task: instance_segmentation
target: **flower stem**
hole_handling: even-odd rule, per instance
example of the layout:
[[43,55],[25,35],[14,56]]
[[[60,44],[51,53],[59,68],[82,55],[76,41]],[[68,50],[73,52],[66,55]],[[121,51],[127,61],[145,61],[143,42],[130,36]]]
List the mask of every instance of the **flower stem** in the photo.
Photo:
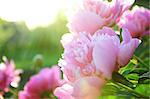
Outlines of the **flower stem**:
[[14,97],[17,97],[17,95],[16,91],[15,91],[10,88],[9,91],[10,92],[12,93]]
[[149,97],[147,96],[145,96],[137,92],[129,87],[126,86],[120,83],[114,83],[125,89],[129,91],[127,92],[129,92],[134,96],[141,99],[149,99]]
[[134,55],[132,56],[136,59],[142,64],[147,67],[147,64],[144,63],[143,60],[141,60],[138,56]]
[[144,99],[142,98],[147,99],[149,99],[148,96],[145,96],[135,91],[134,88],[135,88],[131,82],[129,81],[123,76],[117,72],[113,72],[112,78],[112,82],[117,85],[127,90],[129,93],[137,98]]

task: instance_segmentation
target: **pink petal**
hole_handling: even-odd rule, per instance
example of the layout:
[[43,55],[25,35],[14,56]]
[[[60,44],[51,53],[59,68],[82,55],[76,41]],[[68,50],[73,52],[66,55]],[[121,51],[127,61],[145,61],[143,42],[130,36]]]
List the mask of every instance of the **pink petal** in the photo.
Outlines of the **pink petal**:
[[73,87],[72,86],[68,84],[64,84],[64,85],[55,89],[54,94],[56,96],[60,99],[74,99],[72,95]]
[[131,58],[135,50],[136,49],[140,42],[139,40],[135,38],[136,39],[132,39],[131,35],[128,30],[124,28],[122,33],[123,39],[123,41],[120,46],[119,51],[118,58],[118,62],[120,66],[123,66],[127,65]]
[[110,79],[113,71],[114,70],[116,61],[118,48],[114,43],[112,39],[108,38],[109,39],[102,39],[96,43],[93,49],[93,59],[95,66],[96,64],[96,69],[100,72],[102,72],[105,77],[109,79]]
[[103,28],[99,30],[94,34],[100,34],[98,35],[102,34],[106,34],[112,36],[116,36],[116,34],[112,28],[107,27],[103,27]]
[[85,32],[92,34],[98,30],[104,23],[104,20],[99,16],[93,12],[86,11],[82,10],[81,10],[77,12],[70,20],[67,26],[68,26],[70,30],[74,33]]
[[139,44],[140,43],[138,39],[131,39],[130,42],[126,43],[122,44],[124,43],[121,44],[118,57],[118,62],[120,66],[124,66],[127,65],[131,58],[135,50]]
[[[32,76],[30,80],[25,87],[25,91],[26,89],[29,93],[34,94],[40,94],[44,91],[42,90],[47,90],[48,84],[48,82],[44,79],[46,78],[44,78],[40,75],[34,75],[36,76]],[[37,86],[38,86],[38,87],[37,88]]]
[[101,88],[106,82],[106,81],[95,76],[89,76],[91,77],[86,77],[78,79],[78,80],[71,84],[67,83],[62,86],[55,89],[54,94],[60,99],[97,99],[100,94]]
[[36,95],[31,95],[25,91],[20,91],[19,94],[18,99],[34,99],[32,98],[36,99],[40,99],[40,97]]
[[127,43],[131,41],[130,40],[132,39],[130,32],[129,33],[128,29],[124,28],[123,27],[122,32],[123,43]]
[[78,80],[74,83],[74,85],[73,94],[72,94],[75,98],[76,99],[97,99],[98,97],[99,96],[100,96],[101,87],[105,84],[105,81],[104,80],[99,78],[95,76],[91,76],[89,77],[85,77]]
[[51,68],[45,68],[42,70],[40,72],[41,77],[45,79],[44,80],[48,83],[48,89],[55,89],[56,87],[61,85],[61,78],[60,80],[61,76],[60,73],[61,75],[60,68],[58,66],[54,66]]

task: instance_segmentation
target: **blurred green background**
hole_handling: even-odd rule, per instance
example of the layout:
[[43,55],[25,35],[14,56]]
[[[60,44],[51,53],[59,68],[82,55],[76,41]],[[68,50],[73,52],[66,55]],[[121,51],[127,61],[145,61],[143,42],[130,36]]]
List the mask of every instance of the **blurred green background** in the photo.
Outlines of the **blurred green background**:
[[5,20],[0,19],[0,57],[5,56],[6,56],[10,59],[12,59],[15,61],[17,68],[21,68],[26,69],[30,68],[33,64],[32,63],[35,58],[42,57],[42,58],[44,65],[44,66],[56,64],[59,58],[60,57],[63,50],[60,43],[61,36],[68,31],[66,27],[66,23],[67,23],[65,16],[61,13],[57,16],[57,20],[53,23],[46,27],[38,27],[32,30],[29,30],[25,24],[25,23],[22,22],[18,23],[12,22],[8,22]]

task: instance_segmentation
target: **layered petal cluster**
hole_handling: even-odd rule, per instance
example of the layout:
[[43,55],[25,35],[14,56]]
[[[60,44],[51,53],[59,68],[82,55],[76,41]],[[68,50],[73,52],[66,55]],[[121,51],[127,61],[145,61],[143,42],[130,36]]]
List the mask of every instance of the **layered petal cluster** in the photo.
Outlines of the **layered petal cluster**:
[[100,95],[100,90],[105,83],[105,80],[95,76],[92,76],[88,77],[84,77],[79,79],[73,83],[67,83],[60,87],[56,88],[56,91],[55,89],[54,93],[59,99],[98,99],[98,98]]
[[2,63],[0,63],[0,89],[4,91],[4,92],[8,92],[9,90],[9,86],[11,85],[13,87],[17,87],[18,85],[19,80],[20,82],[20,76],[19,75],[22,71],[18,69],[19,70],[15,69],[15,65],[13,61],[12,60],[10,61],[6,59],[8,58],[5,57],[3,58],[4,62]]
[[134,0],[112,0],[112,2],[110,2],[102,0],[82,0],[82,2],[81,6],[73,15],[68,18],[68,25],[67,25],[71,32],[76,33],[82,32],[86,32],[92,34],[94,34],[96,31],[104,26],[111,26],[117,22],[115,21],[118,21],[123,12],[127,10],[134,2]]
[[62,86],[57,88],[55,91],[55,95],[61,99],[97,99],[100,94],[101,88],[106,82],[106,79],[111,79],[112,73],[112,72],[116,70],[116,71],[122,66],[123,66],[127,65],[135,50],[139,43],[139,40],[135,38],[132,38],[130,34],[127,29],[123,29],[122,35],[123,39],[123,40],[120,44],[120,42],[119,38],[114,31],[114,30],[108,27],[104,27],[103,29],[99,30],[92,35],[83,32],[78,35],[71,34],[66,34],[63,36],[61,41],[64,48],[63,60],[62,58],[59,63],[62,69],[64,74],[65,80],[67,80],[67,83]]
[[55,88],[61,85],[62,84],[62,80],[60,78],[60,70],[58,66],[55,66],[50,69],[51,68],[45,68],[41,70],[39,74],[35,75],[30,78],[29,83],[28,81],[24,88],[24,91],[21,91],[19,94],[19,99],[39,99],[48,98]]
[[150,10],[147,9],[142,7],[137,7],[137,6],[131,11],[126,11],[121,18],[118,24],[120,27],[120,28],[124,27],[128,29],[130,32],[132,36],[132,37],[136,37],[138,38],[144,35],[149,34],[150,34],[150,28],[149,30],[150,22]]
[[[102,29],[97,31],[93,36],[89,35],[86,33],[80,33],[80,35],[76,36],[75,36],[72,34],[65,34],[62,38],[62,42],[64,49],[63,59],[61,60],[60,61],[59,65],[61,66],[64,73],[68,80],[72,82],[76,81],[79,78],[87,76],[96,76],[103,77],[109,79],[111,78],[111,75],[114,70],[122,66],[123,66],[127,65],[135,50],[139,43],[139,40],[135,38],[132,38],[130,34],[127,29],[123,29],[122,35],[123,39],[123,40],[120,44],[120,41],[118,37],[115,32],[111,28],[105,27]],[[69,36],[70,40],[66,41],[64,39],[68,38]]]

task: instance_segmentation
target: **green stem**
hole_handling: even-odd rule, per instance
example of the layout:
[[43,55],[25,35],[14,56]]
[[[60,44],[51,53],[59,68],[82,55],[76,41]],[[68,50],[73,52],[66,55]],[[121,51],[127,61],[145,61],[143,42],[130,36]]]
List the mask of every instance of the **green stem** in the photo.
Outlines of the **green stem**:
[[132,83],[129,81],[123,76],[117,72],[113,72],[112,77],[113,82],[115,82],[123,84],[133,89],[135,88],[133,83]]
[[136,97],[142,99],[140,98],[144,99],[142,98],[146,99],[149,99],[148,96],[145,96],[135,91],[132,83],[127,80],[126,78],[117,72],[113,72],[112,77],[112,82],[117,85],[125,89],[130,93],[132,93],[130,94]]
[[10,92],[16,97],[17,97],[17,95],[16,91],[15,91],[10,88],[9,91]]
[[138,56],[134,55],[132,56],[136,59],[142,64],[147,67],[147,64],[144,63],[143,60],[141,60]]
[[50,99],[58,99],[52,94],[49,95]]
[[145,96],[137,92],[129,87],[126,86],[120,83],[114,83],[116,84],[127,90],[129,91],[127,92],[129,92],[136,97],[141,99],[145,98],[143,99],[149,99],[149,97],[147,96]]

